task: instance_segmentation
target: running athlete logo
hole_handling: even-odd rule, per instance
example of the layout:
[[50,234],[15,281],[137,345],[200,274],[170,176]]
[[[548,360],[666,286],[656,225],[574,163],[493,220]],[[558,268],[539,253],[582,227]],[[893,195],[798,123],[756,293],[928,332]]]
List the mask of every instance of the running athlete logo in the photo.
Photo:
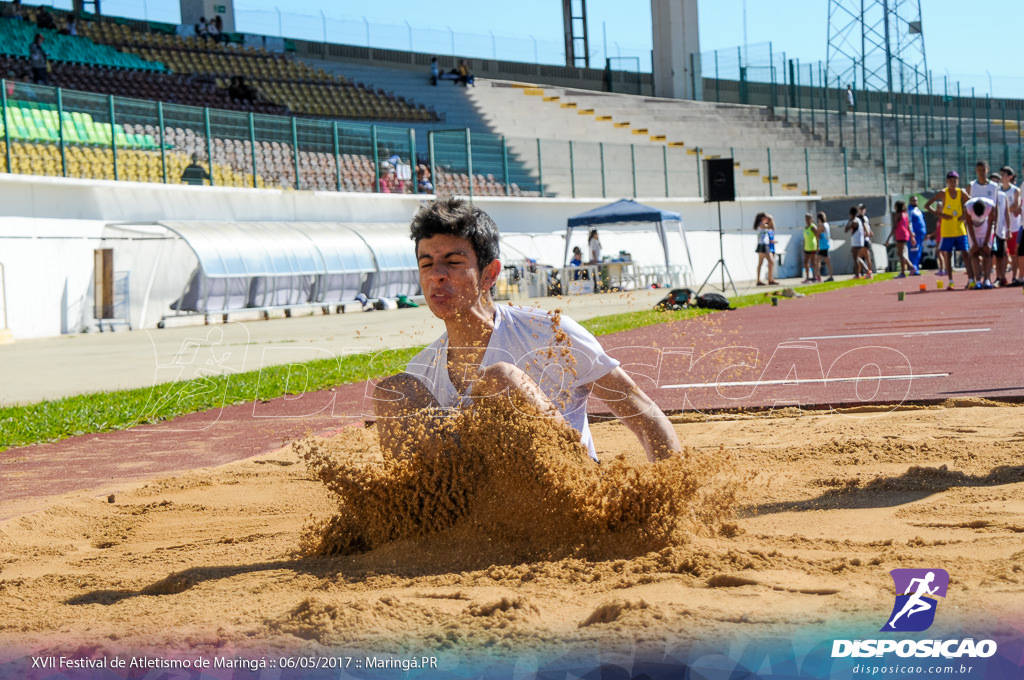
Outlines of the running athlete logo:
[[949,573],[942,569],[894,569],[890,573],[894,581],[897,594],[892,612],[887,622],[881,631],[918,632],[928,629],[933,623],[937,606],[937,601],[934,596],[945,597],[949,582]]

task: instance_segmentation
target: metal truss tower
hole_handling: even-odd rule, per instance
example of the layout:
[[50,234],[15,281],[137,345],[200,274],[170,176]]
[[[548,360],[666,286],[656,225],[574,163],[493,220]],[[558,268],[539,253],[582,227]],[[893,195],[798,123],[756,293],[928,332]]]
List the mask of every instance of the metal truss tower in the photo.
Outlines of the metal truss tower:
[[826,69],[830,83],[835,83],[837,77],[843,86],[851,84],[857,89],[886,92],[923,93],[930,91],[924,43],[920,0],[829,0],[828,48]]
[[587,30],[587,21],[586,0],[562,0],[566,64],[568,67],[590,68],[588,31]]

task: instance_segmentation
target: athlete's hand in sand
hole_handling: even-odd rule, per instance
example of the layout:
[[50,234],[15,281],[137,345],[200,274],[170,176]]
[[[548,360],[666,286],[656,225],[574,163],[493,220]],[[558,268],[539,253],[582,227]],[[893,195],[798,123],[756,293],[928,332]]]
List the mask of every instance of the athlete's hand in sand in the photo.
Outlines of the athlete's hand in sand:
[[668,458],[681,453],[681,446],[672,424],[652,399],[641,390],[627,373],[620,366],[591,384],[592,394],[603,401],[620,421],[637,436],[643,446],[647,456],[651,462]]

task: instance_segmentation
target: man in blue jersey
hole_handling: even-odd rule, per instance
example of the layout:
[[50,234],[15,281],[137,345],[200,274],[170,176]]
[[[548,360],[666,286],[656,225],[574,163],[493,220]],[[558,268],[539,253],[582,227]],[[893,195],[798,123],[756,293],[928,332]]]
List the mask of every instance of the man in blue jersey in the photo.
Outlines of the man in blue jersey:
[[918,198],[916,194],[910,196],[908,200],[909,205],[908,212],[910,222],[911,230],[914,236],[914,245],[909,249],[910,260],[914,267],[915,272],[920,273],[920,264],[923,252],[923,247],[927,232],[925,217],[918,204]]

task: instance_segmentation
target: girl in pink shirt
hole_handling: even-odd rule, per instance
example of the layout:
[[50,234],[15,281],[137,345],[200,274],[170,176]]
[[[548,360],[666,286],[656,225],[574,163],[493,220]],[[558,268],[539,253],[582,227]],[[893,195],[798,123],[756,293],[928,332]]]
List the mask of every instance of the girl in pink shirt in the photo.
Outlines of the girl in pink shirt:
[[897,251],[897,256],[900,262],[900,274],[895,278],[905,278],[907,267],[911,269],[913,275],[917,275],[918,271],[907,257],[907,247],[908,241],[912,247],[916,244],[916,240],[910,228],[906,205],[903,201],[896,201],[894,205],[893,222],[893,228],[887,241],[895,240]]

